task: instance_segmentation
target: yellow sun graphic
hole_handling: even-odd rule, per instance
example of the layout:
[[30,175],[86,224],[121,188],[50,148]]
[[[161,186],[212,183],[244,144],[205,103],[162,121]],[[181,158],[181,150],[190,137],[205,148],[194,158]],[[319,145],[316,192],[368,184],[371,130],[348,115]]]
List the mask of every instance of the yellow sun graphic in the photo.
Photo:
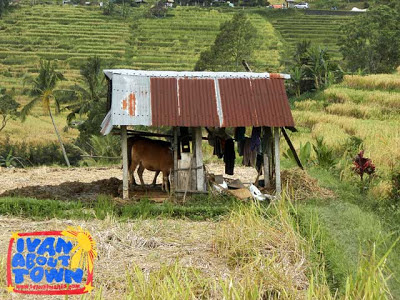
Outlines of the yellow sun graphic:
[[91,272],[93,271],[94,259],[97,257],[96,246],[95,242],[89,232],[84,230],[80,227],[67,227],[67,231],[62,231],[62,235],[66,236],[68,240],[69,240],[78,244],[71,250],[72,255],[70,264],[72,269],[80,267],[85,267]]

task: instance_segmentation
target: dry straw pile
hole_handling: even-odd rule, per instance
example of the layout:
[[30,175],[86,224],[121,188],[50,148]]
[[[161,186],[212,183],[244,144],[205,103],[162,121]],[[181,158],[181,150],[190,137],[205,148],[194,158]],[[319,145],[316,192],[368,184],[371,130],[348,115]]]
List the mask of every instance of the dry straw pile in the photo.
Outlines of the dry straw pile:
[[282,182],[287,194],[291,196],[289,197],[294,200],[304,200],[312,198],[332,198],[336,195],[330,190],[320,187],[318,183],[318,180],[311,177],[307,174],[307,172],[298,168],[293,168],[295,169],[284,170],[281,172]]

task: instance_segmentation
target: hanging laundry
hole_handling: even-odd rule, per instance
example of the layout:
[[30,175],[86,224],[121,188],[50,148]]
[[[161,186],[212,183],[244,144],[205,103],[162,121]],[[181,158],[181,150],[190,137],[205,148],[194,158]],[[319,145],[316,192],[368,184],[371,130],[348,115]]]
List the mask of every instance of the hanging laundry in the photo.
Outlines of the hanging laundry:
[[245,166],[249,166],[254,167],[256,162],[257,151],[255,150],[252,151],[251,148],[251,138],[245,138],[245,142],[243,148],[243,159],[242,164]]
[[236,127],[235,130],[234,137],[237,143],[238,142],[243,141],[245,139],[245,135],[246,129],[245,127]]
[[225,141],[224,155],[225,169],[225,173],[229,175],[233,175],[234,173],[235,155],[234,144],[233,139],[229,139]]
[[224,154],[222,142],[221,138],[217,137],[215,137],[214,144],[214,148],[213,155],[215,155],[219,158],[221,159],[222,158]]
[[243,156],[244,152],[244,149],[246,138],[237,143],[238,148],[238,152],[239,156]]
[[261,143],[260,137],[261,133],[261,127],[253,127],[251,138],[251,150],[254,151],[254,150],[258,151]]

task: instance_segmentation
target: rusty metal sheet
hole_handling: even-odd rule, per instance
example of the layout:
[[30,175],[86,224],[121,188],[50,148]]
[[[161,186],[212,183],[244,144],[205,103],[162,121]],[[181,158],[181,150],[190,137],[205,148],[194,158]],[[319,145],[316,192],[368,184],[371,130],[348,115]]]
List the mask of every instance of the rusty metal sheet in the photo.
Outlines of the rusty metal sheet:
[[267,80],[257,79],[252,80],[254,93],[255,103],[258,113],[258,124],[255,126],[267,126],[274,127],[295,126],[285,89],[283,79],[271,79]]
[[178,86],[179,90],[178,97],[180,104],[180,115],[179,126],[192,127],[200,126],[219,127],[219,119],[217,111],[216,97],[214,81],[213,79],[178,78]]
[[183,126],[187,127],[204,126],[219,126],[219,120],[216,106],[214,80],[210,79],[168,78],[151,78],[150,82],[151,88],[152,122],[153,126]]
[[237,78],[232,79],[218,79],[219,84],[222,108],[223,116],[223,122],[220,127],[251,126],[253,123],[256,117],[253,113],[252,107],[252,92],[249,79]]
[[178,95],[177,88],[178,90],[177,82],[177,78],[151,78],[150,81],[151,96],[152,116],[152,126],[176,126],[179,120],[178,109],[179,104]]
[[282,79],[252,79],[237,78],[233,79],[218,79],[219,83],[222,107],[223,115],[223,123],[220,127],[253,126],[269,126],[273,127],[294,126],[294,123]]

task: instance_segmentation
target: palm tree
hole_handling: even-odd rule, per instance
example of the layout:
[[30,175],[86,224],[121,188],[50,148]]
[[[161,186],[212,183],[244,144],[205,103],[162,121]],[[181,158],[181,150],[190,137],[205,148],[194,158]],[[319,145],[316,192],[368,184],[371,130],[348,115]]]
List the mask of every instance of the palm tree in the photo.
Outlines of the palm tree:
[[[102,63],[101,59],[97,56],[88,58],[87,62],[82,66],[80,72],[83,78],[84,85],[76,85],[72,87],[70,91],[73,95],[69,99],[70,104],[65,107],[66,109],[71,110],[67,117],[67,120],[69,124],[75,119],[77,114],[81,115],[86,114],[93,108],[93,105],[101,101],[106,95],[106,87],[104,84],[105,77],[102,71]],[[64,97],[68,94],[64,93]]]
[[44,110],[48,113],[51,119],[52,123],[63,153],[67,166],[70,167],[70,165],[64,146],[62,142],[61,137],[56,126],[51,109],[51,101],[54,101],[56,114],[60,111],[60,107],[59,102],[56,98],[54,94],[57,83],[61,80],[64,80],[64,76],[59,72],[55,71],[55,64],[52,64],[51,61],[40,61],[40,68],[38,76],[35,78],[28,78],[24,83],[30,83],[31,87],[30,94],[33,98],[29,103],[25,105],[21,111],[21,117],[22,121],[26,120],[27,115],[29,115],[35,105],[39,103],[43,105]]
[[312,47],[308,50],[307,54],[309,59],[306,67],[311,73],[311,77],[313,77],[316,90],[319,90],[325,82],[324,83],[325,74],[329,68],[329,57],[327,51],[319,46],[317,47]]
[[301,85],[304,75],[304,71],[302,66],[296,66],[294,67],[293,67],[290,73],[291,76],[290,81],[295,92],[296,97],[299,97],[301,93]]

